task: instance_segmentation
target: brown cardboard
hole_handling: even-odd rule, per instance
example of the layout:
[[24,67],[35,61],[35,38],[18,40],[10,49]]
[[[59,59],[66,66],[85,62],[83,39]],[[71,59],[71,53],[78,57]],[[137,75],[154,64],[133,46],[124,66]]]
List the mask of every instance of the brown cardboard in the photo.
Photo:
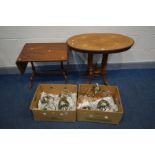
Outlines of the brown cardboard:
[[[115,86],[110,86],[100,85],[101,89],[104,90],[110,90],[111,94],[113,97],[114,101],[117,105],[118,107],[118,111],[116,112],[107,112],[95,110],[89,110],[81,109],[77,109],[77,120],[80,121],[97,122],[102,123],[106,123],[119,124],[120,121],[122,117],[123,113],[123,109],[119,92],[118,88]],[[83,84],[79,85],[78,95],[79,95],[85,92],[89,89],[92,88],[93,84]],[[79,98],[78,100],[77,107],[79,103]]]
[[76,121],[76,110],[74,111],[65,111],[59,110],[55,111],[43,110],[39,110],[38,107],[38,102],[40,98],[41,92],[43,92],[43,91],[47,93],[57,94],[61,93],[61,91],[65,88],[67,88],[69,91],[77,93],[77,87],[76,85],[66,84],[39,84],[36,90],[30,106],[30,110],[31,110],[33,114],[34,120],[39,121],[53,121],[72,122]]

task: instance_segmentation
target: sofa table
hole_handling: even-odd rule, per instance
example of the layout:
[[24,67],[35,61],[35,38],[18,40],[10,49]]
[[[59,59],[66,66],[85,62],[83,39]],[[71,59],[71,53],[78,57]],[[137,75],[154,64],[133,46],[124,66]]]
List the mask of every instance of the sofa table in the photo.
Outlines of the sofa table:
[[[102,75],[104,85],[105,84],[107,84],[106,75],[106,69],[108,57],[109,54],[112,53],[122,52],[128,50],[134,43],[133,39],[130,38],[126,36],[118,34],[106,33],[91,33],[89,34],[83,34],[74,36],[68,39],[67,42],[68,46],[75,51],[79,52],[88,53],[88,69],[89,83],[91,83],[92,77],[95,75]],[[101,69],[99,70],[95,70],[93,64],[93,54],[102,54],[102,58]]]
[[34,65],[34,62],[61,62],[61,66],[62,72],[66,83],[67,79],[67,74],[64,69],[63,63],[64,61],[68,61],[68,48],[66,43],[26,43],[22,50],[17,59],[16,64],[22,75],[25,71],[28,63],[30,62],[31,64],[32,70],[32,74],[29,80],[29,88],[33,87],[32,86],[33,79],[35,75],[40,74],[36,72],[36,69]]

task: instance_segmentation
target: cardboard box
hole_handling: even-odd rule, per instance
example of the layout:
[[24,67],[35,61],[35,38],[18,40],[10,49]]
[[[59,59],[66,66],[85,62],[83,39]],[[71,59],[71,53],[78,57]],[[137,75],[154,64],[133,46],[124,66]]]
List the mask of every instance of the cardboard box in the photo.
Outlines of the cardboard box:
[[30,110],[31,110],[33,114],[34,120],[39,121],[53,121],[72,122],[76,121],[76,110],[69,111],[57,110],[53,111],[49,110],[39,110],[38,108],[38,104],[41,94],[43,91],[47,93],[57,94],[61,93],[62,89],[63,91],[65,87],[66,88],[70,91],[74,93],[74,92],[77,93],[77,87],[76,85],[66,84],[39,84],[37,88],[33,98],[30,106]]
[[[104,90],[108,90],[110,91],[115,103],[118,107],[118,111],[116,112],[107,112],[95,110],[78,109],[77,110],[77,120],[80,121],[97,122],[102,123],[106,123],[119,124],[120,121],[122,117],[123,113],[123,109],[119,92],[118,88],[115,86],[110,86],[100,85],[101,89]],[[78,96],[86,92],[87,92],[87,90],[92,88],[93,84],[80,84],[79,87]],[[78,108],[79,101],[79,97],[78,100],[77,106]]]

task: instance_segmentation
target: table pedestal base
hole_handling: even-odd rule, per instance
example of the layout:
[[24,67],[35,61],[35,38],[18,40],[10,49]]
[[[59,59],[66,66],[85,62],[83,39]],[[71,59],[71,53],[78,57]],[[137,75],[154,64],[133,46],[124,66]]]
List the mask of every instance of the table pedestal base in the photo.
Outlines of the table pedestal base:
[[108,58],[108,54],[102,54],[103,57],[102,58],[101,69],[99,70],[95,68],[94,69],[93,60],[93,54],[92,53],[88,53],[88,71],[89,83],[91,83],[93,77],[97,75],[101,75],[103,80],[103,84],[108,85],[108,83],[106,79],[106,69]]

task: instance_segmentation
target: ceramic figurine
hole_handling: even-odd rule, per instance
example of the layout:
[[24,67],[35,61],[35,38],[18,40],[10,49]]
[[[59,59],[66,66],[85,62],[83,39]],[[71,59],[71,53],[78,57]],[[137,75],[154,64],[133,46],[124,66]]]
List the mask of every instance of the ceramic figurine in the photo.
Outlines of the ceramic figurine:
[[92,90],[94,93],[95,94],[101,93],[102,91],[98,84],[97,82],[95,86],[93,86]]
[[50,97],[52,96],[46,95],[45,96],[41,98],[41,102],[42,104],[46,104],[50,102],[48,101],[52,98]]
[[61,110],[68,110],[69,108],[69,102],[68,102],[66,97],[64,96],[62,97],[61,97],[58,105],[58,109]]
[[109,110],[110,106],[109,102],[103,99],[99,101],[97,105],[97,109],[104,110],[106,110],[108,108]]

